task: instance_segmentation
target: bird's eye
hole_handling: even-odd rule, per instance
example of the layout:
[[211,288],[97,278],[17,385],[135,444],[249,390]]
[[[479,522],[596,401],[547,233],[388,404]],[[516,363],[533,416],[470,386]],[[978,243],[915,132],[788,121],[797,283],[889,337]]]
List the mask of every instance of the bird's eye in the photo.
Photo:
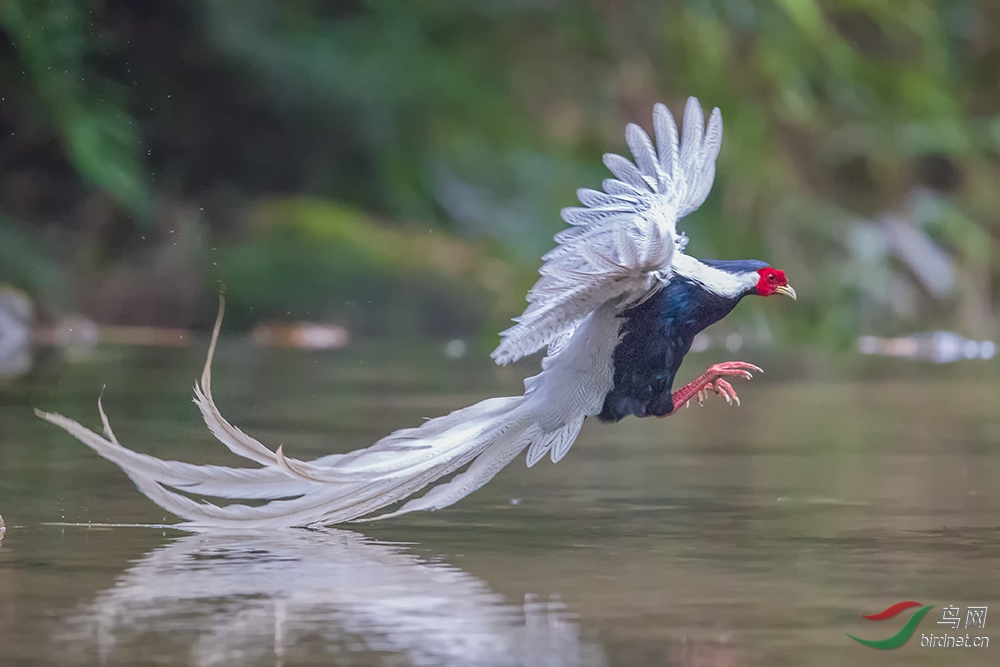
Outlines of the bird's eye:
[[774,274],[769,274],[767,277],[767,279],[769,283],[773,283],[775,282],[775,278]]

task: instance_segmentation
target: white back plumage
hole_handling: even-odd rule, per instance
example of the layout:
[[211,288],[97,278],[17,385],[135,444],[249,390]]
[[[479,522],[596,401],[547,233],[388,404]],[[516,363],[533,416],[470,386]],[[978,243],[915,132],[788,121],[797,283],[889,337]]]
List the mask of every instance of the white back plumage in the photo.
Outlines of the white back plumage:
[[[662,103],[653,107],[656,148],[641,127],[630,123],[625,136],[635,162],[613,154],[604,155],[605,164],[617,178],[603,181],[603,192],[583,188],[577,192],[583,207],[563,209],[562,218],[573,227],[556,234],[557,247],[545,255],[540,278],[528,294],[528,307],[491,356],[500,364],[509,363],[547,347],[540,374],[525,380],[524,396],[491,399],[391,434],[368,448],[309,461],[288,458],[280,447],[272,450],[228,423],[216,407],[211,390],[211,360],[222,322],[222,303],[195,401],[212,434],[234,453],[261,466],[255,469],[166,461],[128,449],[118,442],[99,403],[104,436],[58,414],[36,412],[40,417],[60,427],[121,467],[143,493],[163,508],[200,526],[263,528],[331,524],[360,519],[406,498],[436,481],[468,465],[464,471],[383,518],[408,512],[445,508],[484,485],[525,448],[529,466],[548,456],[555,463],[568,453],[586,417],[597,414],[613,384],[613,352],[618,340],[622,309],[645,298],[670,280],[675,262],[681,263],[686,237],[677,234],[676,220],[699,207],[710,192],[722,136],[721,113],[714,108],[706,128],[698,100],[688,99],[680,140],[674,118]],[[264,505],[227,504],[223,507],[177,493],[240,500],[268,500]]]

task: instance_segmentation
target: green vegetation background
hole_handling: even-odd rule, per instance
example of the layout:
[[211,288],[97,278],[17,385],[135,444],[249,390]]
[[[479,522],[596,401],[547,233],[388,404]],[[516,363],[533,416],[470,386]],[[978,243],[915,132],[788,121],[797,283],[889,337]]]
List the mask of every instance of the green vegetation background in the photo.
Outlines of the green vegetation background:
[[422,335],[491,335],[521,309],[522,299],[577,187],[596,187],[604,176],[601,153],[623,152],[625,123],[649,125],[652,105],[664,100],[677,114],[689,94],[722,109],[727,131],[713,195],[684,225],[696,256],[761,258],[787,270],[801,297],[795,308],[747,309],[731,325],[769,331],[781,338],[847,345],[859,333],[897,333],[939,326],[978,336],[995,335],[1000,294],[1000,189],[1000,4],[967,0],[784,0],[568,1],[489,0],[404,2],[233,0],[137,2],[118,0],[6,0],[0,10],[0,278],[33,294],[43,319],[81,311],[103,323],[204,326],[211,320],[219,284],[224,282],[239,326],[265,319],[333,319],[360,331]]

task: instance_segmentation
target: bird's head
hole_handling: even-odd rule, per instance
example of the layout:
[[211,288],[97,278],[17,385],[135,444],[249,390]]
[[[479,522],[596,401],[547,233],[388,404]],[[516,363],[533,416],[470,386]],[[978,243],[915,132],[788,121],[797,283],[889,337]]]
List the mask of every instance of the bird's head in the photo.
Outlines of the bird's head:
[[766,263],[758,260],[718,260],[704,259],[698,260],[685,255],[678,255],[674,260],[675,271],[695,281],[711,292],[729,298],[739,298],[753,294],[764,296],[780,294],[796,299],[796,292],[789,284],[784,271],[772,267]]
[[789,284],[784,271],[767,266],[765,266],[756,271],[759,277],[756,282],[755,293],[761,296],[769,296],[773,294],[781,294],[792,298],[793,300],[797,298],[796,292]]

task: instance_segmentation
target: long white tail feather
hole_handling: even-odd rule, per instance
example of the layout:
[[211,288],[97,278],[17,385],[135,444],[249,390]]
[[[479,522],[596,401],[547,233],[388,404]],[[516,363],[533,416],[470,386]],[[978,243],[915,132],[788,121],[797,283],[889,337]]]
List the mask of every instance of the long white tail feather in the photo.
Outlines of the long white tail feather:
[[[228,422],[218,410],[211,390],[211,365],[220,332],[224,305],[222,299],[200,383],[195,386],[195,402],[211,432],[232,452],[261,466],[253,469],[163,460],[122,447],[112,430],[100,398],[98,404],[103,436],[62,415],[37,411],[38,416],[57,425],[107,459],[119,465],[145,495],[165,509],[196,525],[235,528],[268,528],[330,524],[359,520],[413,495],[430,484],[467,466],[466,470],[391,513],[374,518],[445,508],[483,486],[529,445],[538,458],[549,452],[555,462],[569,450],[587,414],[595,414],[600,399],[610,386],[610,356],[619,324],[610,305],[589,316],[573,335],[543,361],[543,373],[525,381],[525,396],[488,399],[412,428],[398,430],[365,449],[304,461],[287,456],[280,446],[275,452]],[[268,501],[254,506],[239,502],[217,505],[199,498]],[[566,381],[577,383],[576,391],[560,392],[557,386]],[[534,453],[528,463],[537,462]]]
[[530,440],[533,428],[525,432],[522,424],[498,436],[491,446],[474,460],[468,469],[457,475],[449,482],[435,486],[422,496],[409,501],[399,510],[375,517],[370,520],[380,520],[419,510],[435,510],[447,507],[467,496],[487,483],[525,448]]
[[201,412],[208,427],[221,442],[234,453],[265,466],[275,463],[275,454],[257,440],[247,435],[227,422],[215,406],[211,388],[211,368],[224,314],[224,299],[220,297],[220,305],[201,378],[201,383],[195,385],[195,402]]

